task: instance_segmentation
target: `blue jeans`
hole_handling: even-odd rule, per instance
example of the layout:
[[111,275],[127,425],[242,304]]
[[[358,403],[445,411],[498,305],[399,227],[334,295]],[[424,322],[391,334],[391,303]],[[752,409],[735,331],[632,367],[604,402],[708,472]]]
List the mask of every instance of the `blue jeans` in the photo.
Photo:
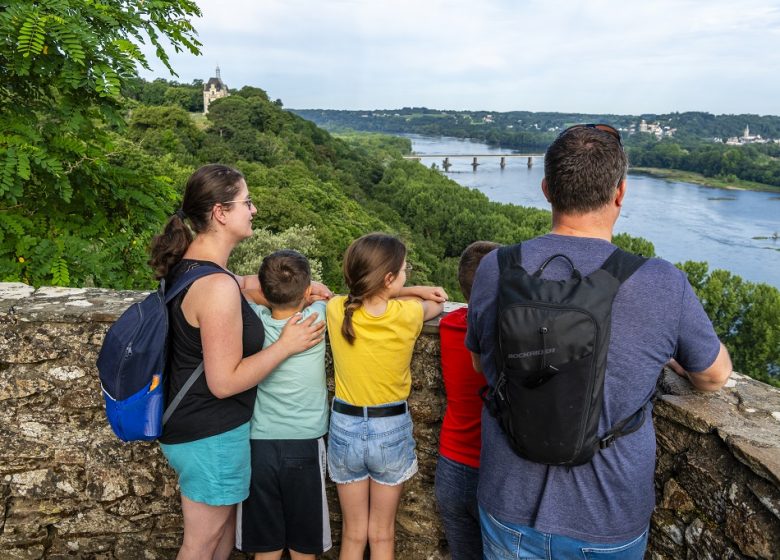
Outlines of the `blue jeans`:
[[482,556],[482,540],[477,499],[478,469],[465,465],[439,455],[435,477],[435,494],[452,560],[480,560]]
[[526,526],[499,521],[479,507],[480,519],[482,528],[485,560],[503,559],[524,560],[642,560],[646,549],[648,532],[647,527],[641,535],[625,542],[605,544],[582,541],[559,535],[540,532]]

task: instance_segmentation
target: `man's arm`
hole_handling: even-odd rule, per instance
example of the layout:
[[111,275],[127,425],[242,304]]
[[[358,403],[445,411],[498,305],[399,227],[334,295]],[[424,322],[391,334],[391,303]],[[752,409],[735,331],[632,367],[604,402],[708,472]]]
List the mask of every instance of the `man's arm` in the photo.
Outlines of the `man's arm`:
[[720,343],[720,348],[717,356],[712,365],[703,371],[697,372],[688,372],[674,359],[670,360],[669,365],[677,374],[687,378],[695,388],[700,391],[717,391],[725,385],[731,375],[732,369],[732,363],[728,351],[722,343]]
[[481,355],[473,352],[470,352],[472,361],[472,363],[474,370],[478,372],[482,372],[481,357]]

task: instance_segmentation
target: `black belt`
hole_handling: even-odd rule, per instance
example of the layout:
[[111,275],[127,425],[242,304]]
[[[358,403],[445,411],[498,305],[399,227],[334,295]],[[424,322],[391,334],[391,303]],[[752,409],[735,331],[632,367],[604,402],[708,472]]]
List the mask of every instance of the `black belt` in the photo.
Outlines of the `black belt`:
[[391,406],[378,407],[376,406],[361,407],[334,400],[332,407],[333,411],[352,416],[367,417],[388,417],[407,413],[407,406],[406,402]]

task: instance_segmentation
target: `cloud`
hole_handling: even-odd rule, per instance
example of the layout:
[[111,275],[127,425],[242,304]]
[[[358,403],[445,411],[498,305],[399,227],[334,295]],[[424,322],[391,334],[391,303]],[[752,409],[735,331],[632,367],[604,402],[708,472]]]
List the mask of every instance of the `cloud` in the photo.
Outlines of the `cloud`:
[[[636,113],[694,109],[718,112],[772,112],[780,90],[777,41],[780,36],[780,11],[771,0],[726,1],[658,0],[651,2],[588,1],[484,0],[480,3],[462,0],[334,0],[316,3],[300,0],[201,0],[202,17],[194,22],[204,46],[201,58],[176,54],[171,59],[183,81],[208,77],[219,62],[224,80],[232,87],[251,85],[262,87],[292,107],[372,108],[414,105],[448,108],[559,110]],[[165,77],[158,64],[155,75]]]

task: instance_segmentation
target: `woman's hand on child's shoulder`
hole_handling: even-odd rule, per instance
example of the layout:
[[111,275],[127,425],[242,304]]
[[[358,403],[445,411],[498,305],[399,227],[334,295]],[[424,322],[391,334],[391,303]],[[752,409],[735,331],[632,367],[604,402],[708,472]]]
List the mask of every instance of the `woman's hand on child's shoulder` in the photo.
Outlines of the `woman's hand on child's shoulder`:
[[303,320],[301,314],[297,313],[288,320],[281,332],[278,343],[284,346],[287,356],[295,354],[311,348],[323,340],[325,332],[325,323],[318,313],[314,312]]

